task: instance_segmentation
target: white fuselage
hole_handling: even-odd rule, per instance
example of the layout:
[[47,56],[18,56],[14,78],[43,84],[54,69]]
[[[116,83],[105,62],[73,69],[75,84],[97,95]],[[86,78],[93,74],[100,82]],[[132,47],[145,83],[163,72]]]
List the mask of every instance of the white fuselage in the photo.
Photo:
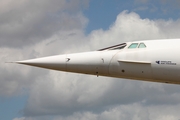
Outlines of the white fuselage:
[[122,45],[107,48],[96,51],[80,53],[69,54],[53,56],[22,61],[18,61],[15,63],[25,64],[38,67],[63,71],[71,72],[88,74],[105,76],[123,78],[134,79],[139,80],[159,82],[169,83],[180,84],[180,55],[179,57],[180,49],[180,39],[172,39],[168,40],[157,40],[141,41],[129,42],[125,43],[124,47],[121,47]]

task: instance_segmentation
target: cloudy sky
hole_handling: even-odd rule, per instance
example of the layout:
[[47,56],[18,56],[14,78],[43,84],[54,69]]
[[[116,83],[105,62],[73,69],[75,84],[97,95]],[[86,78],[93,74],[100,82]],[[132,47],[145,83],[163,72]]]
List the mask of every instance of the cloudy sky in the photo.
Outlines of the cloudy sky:
[[161,119],[166,120],[180,120],[179,110],[180,106],[180,86],[168,84],[137,81],[113,78],[101,77],[69,73],[57,71],[40,69],[27,66],[4,63],[8,61],[14,61],[40,57],[61,54],[95,50],[112,45],[128,41],[148,39],[180,38],[180,0],[174,0],[111,0],[107,1],[103,0],[20,0],[16,1],[12,0],[0,0],[0,91],[0,119],[5,120],[96,120],[142,120],[157,120]]

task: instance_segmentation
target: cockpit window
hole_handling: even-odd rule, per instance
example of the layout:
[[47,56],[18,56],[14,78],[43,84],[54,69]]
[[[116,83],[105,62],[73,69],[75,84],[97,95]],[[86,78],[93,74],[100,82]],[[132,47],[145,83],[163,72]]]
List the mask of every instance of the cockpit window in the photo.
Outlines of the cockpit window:
[[146,48],[146,45],[144,43],[140,43],[138,47],[139,48]]
[[[120,44],[112,46],[106,48],[100,49],[97,51],[111,50],[118,50],[123,49],[128,45],[125,43],[121,43],[123,44]],[[139,48],[146,48],[146,45],[142,42],[140,43],[133,43],[130,45],[129,45],[128,49]]]
[[128,49],[137,48],[138,44],[139,43],[132,43],[128,48]]

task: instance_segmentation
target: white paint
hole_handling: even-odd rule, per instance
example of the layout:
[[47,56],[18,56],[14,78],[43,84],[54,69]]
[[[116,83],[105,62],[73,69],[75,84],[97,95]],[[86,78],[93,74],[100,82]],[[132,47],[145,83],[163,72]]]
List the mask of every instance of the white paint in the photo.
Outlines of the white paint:
[[[72,72],[79,73],[106,76],[124,78],[139,80],[148,81],[163,82],[179,84],[180,82],[180,74],[179,76],[180,68],[180,57],[179,55],[180,51],[179,47],[180,43],[180,39],[172,39],[170,40],[154,40],[144,41],[126,42],[127,46],[122,49],[98,51],[86,52],[82,53],[78,53],[63,55],[54,56],[35,59],[23,61],[18,61],[17,63],[46,68],[51,69],[62,71]],[[132,43],[144,43],[146,46],[146,48],[136,48],[128,49],[128,46]]]

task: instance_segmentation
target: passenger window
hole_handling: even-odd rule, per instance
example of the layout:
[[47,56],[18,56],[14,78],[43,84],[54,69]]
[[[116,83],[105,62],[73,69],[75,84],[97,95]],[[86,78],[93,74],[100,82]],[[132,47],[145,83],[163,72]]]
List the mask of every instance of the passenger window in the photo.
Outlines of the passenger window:
[[140,43],[138,47],[139,48],[146,48],[146,45],[144,43]]
[[137,48],[138,44],[139,43],[133,43],[128,47],[129,49],[136,48]]

